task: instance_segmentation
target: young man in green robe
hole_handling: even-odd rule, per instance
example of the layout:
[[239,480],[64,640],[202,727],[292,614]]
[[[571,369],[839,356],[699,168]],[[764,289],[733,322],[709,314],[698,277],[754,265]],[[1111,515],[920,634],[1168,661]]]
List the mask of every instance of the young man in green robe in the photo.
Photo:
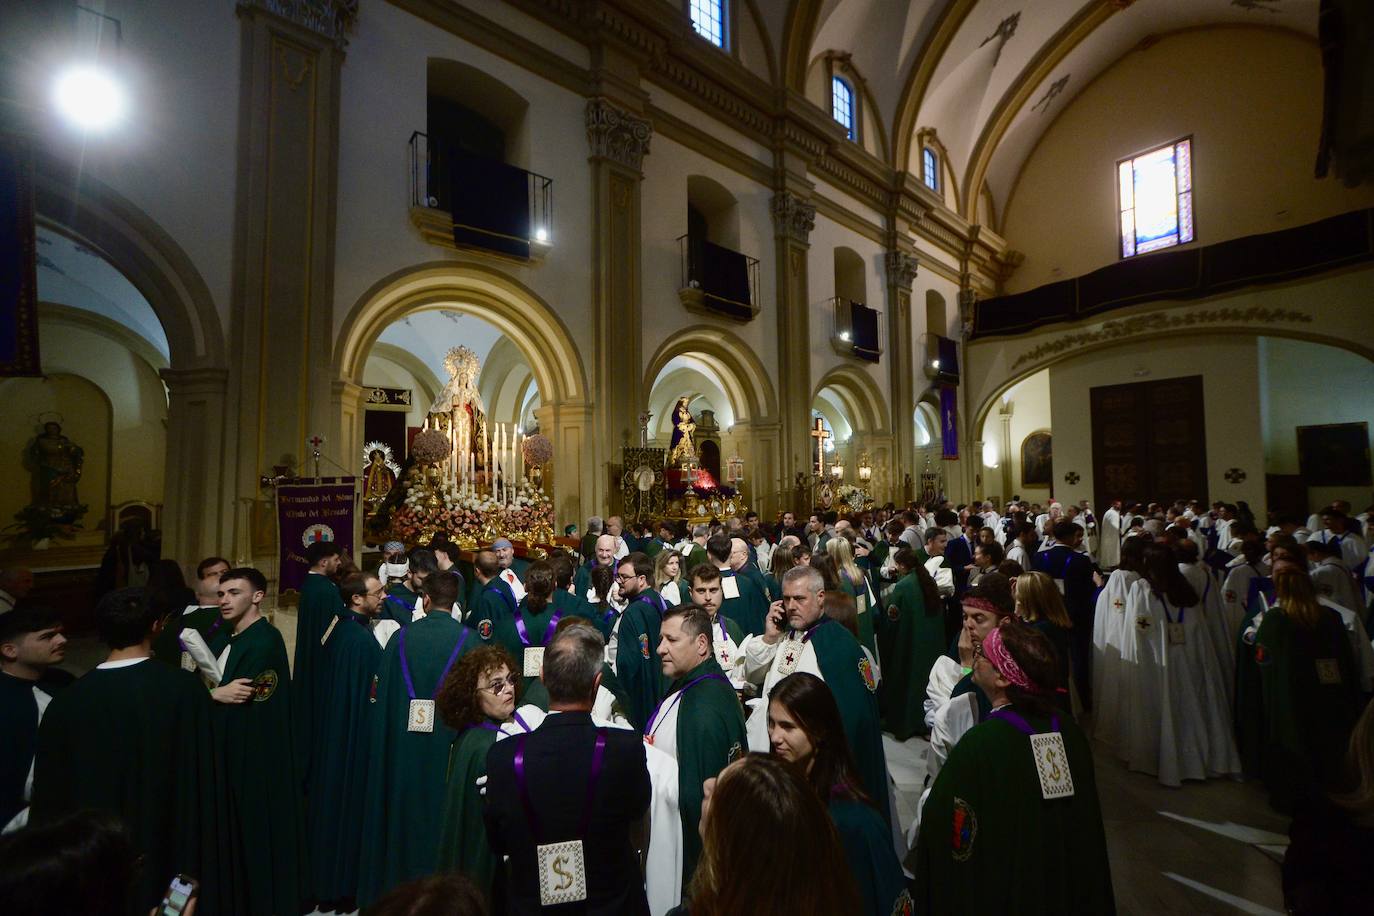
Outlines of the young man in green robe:
[[398,884],[432,873],[436,867],[445,782],[450,746],[456,734],[435,717],[434,698],[445,677],[462,655],[483,643],[476,633],[453,618],[449,610],[456,596],[456,577],[434,576],[425,579],[425,606],[434,610],[398,632],[388,643],[372,682],[369,757],[363,815],[363,837],[357,903],[366,908]]
[[743,753],[748,743],[743,715],[737,695],[715,659],[712,644],[712,620],[706,609],[689,604],[670,609],[664,613],[657,651],[664,676],[673,683],[645,726],[646,741],[678,760],[678,799],[682,828],[682,887],[689,887],[701,851],[700,822],[704,780],[712,778]]
[[745,637],[739,625],[721,612],[723,601],[721,573],[712,565],[706,564],[693,568],[688,579],[690,587],[687,596],[687,602],[704,608],[710,616],[712,628],[712,648],[715,659],[737,690],[745,688],[745,683],[740,666],[741,660],[739,648]]
[[649,585],[653,572],[653,563],[644,553],[634,552],[622,559],[617,569],[617,577],[621,596],[630,602],[619,617],[615,664],[615,672],[629,698],[628,718],[635,728],[642,731],[650,712],[667,691],[668,679],[664,677],[654,651],[659,641],[662,616],[666,608],[663,598]]
[[222,684],[212,692],[232,810],[243,834],[245,911],[255,913],[299,913],[308,898],[302,780],[296,755],[292,716],[292,684],[284,642],[280,634],[259,611],[268,586],[260,570],[240,566],[223,574],[220,584],[221,613],[230,636],[226,653],[221,656]]
[[424,581],[439,570],[433,551],[422,548],[409,553],[408,572],[404,580],[391,582],[387,585],[386,594],[380,618],[393,620],[403,628],[416,619],[417,613],[421,613],[422,587]]
[[858,641],[844,627],[824,616],[825,585],[820,573],[811,567],[795,567],[783,576],[783,599],[771,606],[764,633],[746,638],[741,648],[744,679],[760,687],[765,702],[754,709],[746,722],[751,750],[766,752],[769,747],[767,728],[767,697],[778,682],[794,671],[806,671],[823,679],[836,699],[863,790],[878,802],[881,812],[890,820],[888,778],[876,694],[878,678]]
[[884,728],[900,741],[905,741],[913,735],[929,733],[924,721],[924,700],[932,666],[944,651],[944,620],[943,609],[934,588],[923,587],[923,581],[917,571],[921,563],[915,551],[903,545],[896,553],[895,564],[904,574],[887,594],[883,607],[874,617],[877,639],[883,667],[883,681],[879,694],[879,705],[882,712]]
[[315,713],[319,704],[316,697],[316,671],[322,650],[323,636],[343,607],[339,591],[332,578],[340,565],[340,549],[332,542],[321,541],[312,543],[305,550],[305,560],[309,567],[300,591],[292,679],[293,717],[301,774],[309,773]]
[[707,541],[707,553],[722,576],[723,612],[729,618],[735,620],[746,634],[757,634],[763,631],[768,605],[764,589],[746,576],[739,574],[732,562],[732,555],[742,568],[747,561],[747,546],[743,540],[739,540],[739,555],[732,540],[724,535],[715,535]]
[[189,641],[182,638],[184,630],[194,630],[207,645],[223,624],[219,609],[218,591],[220,576],[230,568],[229,561],[219,557],[209,557],[199,563],[196,570],[195,599],[197,603],[171,615],[165,622],[153,646],[155,658],[165,663],[191,671],[198,670],[214,684],[219,682],[219,672],[198,657],[200,653],[191,651]]
[[974,677],[994,708],[989,718],[963,735],[941,769],[923,809],[919,836],[905,864],[915,875],[918,913],[988,913],[1006,911],[1109,914],[1115,912],[1106,843],[1090,747],[1086,736],[1070,718],[1059,714],[1051,699],[1060,674],[1057,657],[1048,637],[1033,628],[1011,624],[991,631],[974,661]]
[[359,574],[345,579],[339,592],[345,603],[324,635],[316,676],[314,729],[310,768],[307,774],[307,846],[311,853],[310,892],[320,909],[350,912],[357,887],[368,757],[369,693],[383,650],[371,632],[371,622],[379,612],[384,591],[375,575]]
[[506,582],[499,578],[500,567],[495,552],[488,550],[478,551],[474,558],[474,576],[476,583],[476,590],[465,622],[476,631],[484,643],[491,643],[496,622],[502,618],[512,616],[518,605],[517,600]]
[[118,814],[128,828],[141,861],[130,902],[143,914],[156,905],[171,878],[181,872],[200,881],[198,913],[232,914],[249,911],[242,900],[238,854],[241,842],[236,819],[228,809],[223,770],[216,765],[211,699],[195,675],[149,661],[160,622],[143,589],[121,589],[103,597],[97,609],[97,634],[110,649],[108,659],[53,698],[38,730],[30,824],[48,823],[85,808]]

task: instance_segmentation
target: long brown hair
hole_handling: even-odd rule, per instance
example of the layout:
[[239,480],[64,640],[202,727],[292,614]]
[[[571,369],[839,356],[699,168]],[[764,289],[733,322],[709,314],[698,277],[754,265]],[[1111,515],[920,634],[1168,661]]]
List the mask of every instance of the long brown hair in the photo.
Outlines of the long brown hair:
[[[722,771],[710,800],[710,810],[702,823],[703,849],[690,889],[691,916],[771,916],[779,912],[793,916],[835,916],[860,912],[861,901],[836,830],[825,806],[794,765],[760,754],[750,754]],[[762,869],[754,867],[760,850],[767,850],[771,865]]]
[[769,703],[777,702],[784,708],[805,733],[813,749],[808,778],[820,798],[827,802],[836,790],[854,799],[874,804],[863,790],[855,774],[856,766],[844,731],[840,712],[832,692],[821,678],[806,672],[797,672],[782,678],[769,696]]
[[530,564],[524,576],[524,586],[526,590],[525,602],[530,613],[541,614],[551,601],[554,588],[554,575],[552,567],[545,561],[539,560]]
[[1043,572],[1031,571],[1017,577],[1014,594],[1018,608],[1025,612],[1024,618],[1029,624],[1043,619],[1064,629],[1072,628],[1072,622],[1068,614],[1062,597],[1052,578]]
[[1305,629],[1314,629],[1320,621],[1322,614],[1322,608],[1317,598],[1315,587],[1308,573],[1302,570],[1284,568],[1273,574],[1276,599],[1286,615],[1297,625]]

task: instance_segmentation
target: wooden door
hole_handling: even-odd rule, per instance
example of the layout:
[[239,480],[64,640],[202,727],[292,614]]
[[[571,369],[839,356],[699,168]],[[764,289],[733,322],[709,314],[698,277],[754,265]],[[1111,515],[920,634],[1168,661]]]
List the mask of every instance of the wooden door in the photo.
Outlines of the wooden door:
[[1202,377],[1194,376],[1092,388],[1090,392],[1095,500],[1100,507],[1116,499],[1145,502],[1195,498],[1207,502],[1207,479]]

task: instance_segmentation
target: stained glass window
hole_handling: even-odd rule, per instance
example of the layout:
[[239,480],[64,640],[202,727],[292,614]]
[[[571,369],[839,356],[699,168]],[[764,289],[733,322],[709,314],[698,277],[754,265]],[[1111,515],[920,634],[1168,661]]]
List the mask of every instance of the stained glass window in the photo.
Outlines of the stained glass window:
[[854,95],[853,90],[849,83],[841,77],[837,76],[832,78],[832,116],[845,128],[848,139],[855,140],[856,136],[854,110]]
[[923,172],[922,178],[925,184],[932,190],[939,191],[938,168],[938,159],[934,150],[929,147],[925,147],[922,154]]
[[690,0],[689,9],[692,26],[699,35],[714,45],[721,48],[725,47],[725,0]]
[[1118,162],[1118,177],[1121,257],[1125,258],[1193,241],[1194,237],[1194,220],[1191,178],[1191,140],[1184,139]]

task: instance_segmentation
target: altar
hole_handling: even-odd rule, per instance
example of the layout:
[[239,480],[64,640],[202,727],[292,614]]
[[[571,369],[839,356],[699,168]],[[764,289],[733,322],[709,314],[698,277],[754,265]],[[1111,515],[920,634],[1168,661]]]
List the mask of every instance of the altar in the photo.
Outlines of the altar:
[[743,460],[735,456],[726,463],[727,482],[723,485],[701,464],[694,437],[696,424],[688,408],[689,398],[683,397],[678,400],[673,413],[673,433],[668,450],[647,445],[649,414],[640,415],[642,446],[625,448],[622,455],[621,498],[624,513],[631,521],[648,522],[659,519],[679,520],[691,525],[744,516],[749,509],[739,488],[745,478]]

